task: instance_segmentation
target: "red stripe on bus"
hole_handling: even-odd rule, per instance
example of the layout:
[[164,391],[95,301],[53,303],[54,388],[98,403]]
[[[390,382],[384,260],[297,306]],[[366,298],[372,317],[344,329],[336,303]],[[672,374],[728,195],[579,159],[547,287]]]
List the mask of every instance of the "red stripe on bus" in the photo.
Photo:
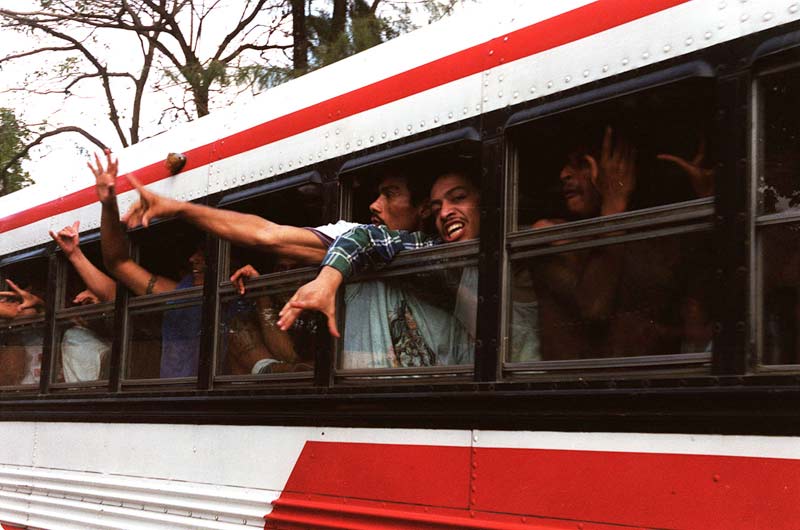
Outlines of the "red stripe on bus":
[[[481,448],[321,442],[307,442],[282,493],[267,518],[267,528],[317,527],[322,528],[428,528],[419,521],[437,519],[436,528],[518,528],[525,518],[535,518],[527,523],[540,528],[561,528],[557,521],[591,522],[595,524],[656,528],[724,528],[728,530],[759,528],[779,530],[796,528],[800,510],[800,460],[772,458],[595,451]],[[481,525],[473,522],[482,519],[494,521]]]
[[[217,141],[187,151],[187,164],[183,171],[203,166],[214,160],[224,159],[402,99],[472,75],[500,64],[507,63],[578,40],[687,2],[688,0],[599,0],[587,5],[458,52],[374,83],[285,115]],[[89,205],[96,200],[94,189],[90,187],[7,217],[0,219],[0,234],[49,217]],[[132,172],[144,185],[167,178],[169,174],[160,161]],[[118,194],[133,189],[123,174],[118,184]]]

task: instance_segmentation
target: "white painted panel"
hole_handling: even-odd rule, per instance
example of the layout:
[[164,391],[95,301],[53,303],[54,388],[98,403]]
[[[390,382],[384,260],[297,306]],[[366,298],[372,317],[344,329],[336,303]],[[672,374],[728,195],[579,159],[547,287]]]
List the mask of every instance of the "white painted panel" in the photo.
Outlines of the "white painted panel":
[[36,445],[36,424],[29,422],[0,422],[0,464],[27,466],[33,465],[34,461],[34,449]]
[[710,435],[627,433],[518,432],[496,431],[475,431],[473,440],[476,447],[489,448],[509,448],[623,452],[646,453],[684,454],[800,459],[800,442],[797,438],[785,437]]

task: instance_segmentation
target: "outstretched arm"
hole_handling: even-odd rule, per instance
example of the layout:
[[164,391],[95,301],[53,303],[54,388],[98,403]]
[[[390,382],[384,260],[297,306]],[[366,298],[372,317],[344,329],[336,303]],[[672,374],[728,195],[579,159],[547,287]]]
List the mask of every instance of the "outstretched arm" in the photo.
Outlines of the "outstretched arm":
[[132,175],[128,178],[140,194],[140,198],[125,214],[122,219],[130,228],[140,225],[147,227],[153,218],[178,217],[205,231],[238,245],[255,248],[268,252],[291,258],[305,265],[317,265],[325,255],[326,247],[315,234],[304,228],[278,224],[257,216],[180,201],[159,195],[143,187]]
[[174,290],[177,285],[174,281],[151,273],[133,261],[129,253],[128,239],[123,225],[120,221],[115,191],[118,161],[112,159],[110,150],[106,150],[106,168],[95,154],[96,167],[88,163],[89,168],[95,176],[97,194],[102,205],[101,222],[101,245],[104,263],[108,271],[137,295],[163,292]]
[[88,289],[102,302],[114,300],[116,293],[116,284],[112,279],[101,271],[90,261],[85,256],[79,246],[80,241],[79,234],[80,221],[75,221],[73,225],[65,227],[57,233],[50,231],[50,235],[76,270]]

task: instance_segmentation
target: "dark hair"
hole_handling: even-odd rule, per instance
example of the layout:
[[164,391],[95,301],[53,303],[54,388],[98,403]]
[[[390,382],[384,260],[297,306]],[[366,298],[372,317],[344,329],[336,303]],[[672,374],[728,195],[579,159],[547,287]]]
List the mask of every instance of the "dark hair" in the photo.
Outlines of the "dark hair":
[[382,172],[378,180],[379,185],[387,179],[392,178],[402,179],[405,183],[410,195],[410,199],[413,206],[418,206],[428,199],[433,179],[431,175],[419,171],[419,168],[413,169],[407,164],[398,164],[387,168]]

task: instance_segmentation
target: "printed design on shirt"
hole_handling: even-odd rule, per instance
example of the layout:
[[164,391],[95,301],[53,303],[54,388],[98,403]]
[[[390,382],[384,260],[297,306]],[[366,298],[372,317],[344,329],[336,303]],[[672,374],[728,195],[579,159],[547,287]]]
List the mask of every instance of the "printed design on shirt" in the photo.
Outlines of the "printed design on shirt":
[[418,324],[405,299],[402,299],[394,310],[389,310],[388,317],[389,327],[394,353],[394,358],[390,360],[393,367],[411,367],[432,366],[436,365],[436,355],[427,344],[422,336]]

